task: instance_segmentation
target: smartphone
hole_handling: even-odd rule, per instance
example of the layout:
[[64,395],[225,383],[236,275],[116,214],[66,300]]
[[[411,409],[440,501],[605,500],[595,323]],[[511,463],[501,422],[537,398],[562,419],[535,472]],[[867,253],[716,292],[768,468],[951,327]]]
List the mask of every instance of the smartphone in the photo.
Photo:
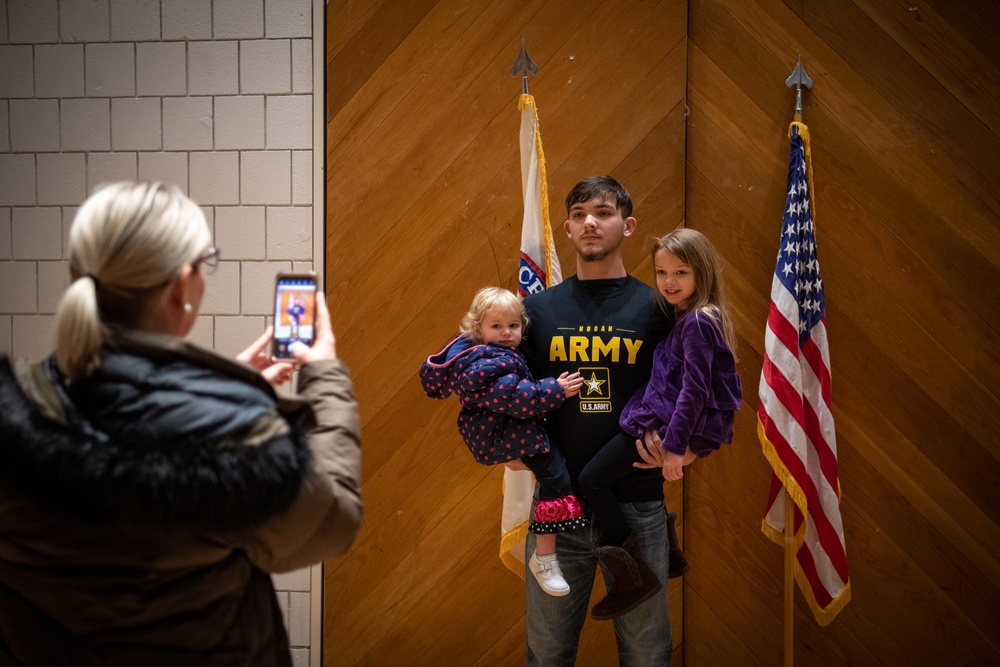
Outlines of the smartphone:
[[315,338],[315,329],[317,294],[317,278],[315,273],[279,273],[276,278],[272,357],[279,359],[289,359],[293,357],[290,348],[293,342],[298,341],[311,346]]

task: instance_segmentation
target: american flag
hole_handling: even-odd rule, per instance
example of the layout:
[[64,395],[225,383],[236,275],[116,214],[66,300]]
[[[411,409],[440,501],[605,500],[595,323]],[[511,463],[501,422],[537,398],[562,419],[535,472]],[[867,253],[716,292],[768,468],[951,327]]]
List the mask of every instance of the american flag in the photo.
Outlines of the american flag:
[[829,624],[851,597],[840,507],[840,490],[834,422],[832,414],[830,361],[826,327],[824,287],[817,258],[808,128],[800,122],[793,122],[789,129],[791,148],[786,203],[782,223],[782,234],[772,282],[770,307],[765,336],[765,355],[759,387],[758,432],[764,452],[773,470],[767,509],[761,530],[779,544],[783,539],[786,497],[790,497],[796,506],[794,524],[796,553],[795,576],[820,626]]

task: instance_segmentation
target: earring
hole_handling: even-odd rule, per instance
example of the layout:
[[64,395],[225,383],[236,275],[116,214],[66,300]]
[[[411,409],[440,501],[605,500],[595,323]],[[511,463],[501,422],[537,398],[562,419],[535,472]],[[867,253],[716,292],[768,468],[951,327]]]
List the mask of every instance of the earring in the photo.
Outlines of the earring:
[[189,303],[185,303],[184,306],[184,311],[188,313],[192,312],[192,305]]

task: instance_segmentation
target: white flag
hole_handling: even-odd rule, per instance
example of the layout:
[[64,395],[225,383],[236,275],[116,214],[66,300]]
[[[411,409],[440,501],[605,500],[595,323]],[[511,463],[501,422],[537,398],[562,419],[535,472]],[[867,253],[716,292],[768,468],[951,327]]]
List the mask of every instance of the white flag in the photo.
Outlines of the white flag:
[[555,250],[548,210],[548,196],[544,158],[541,139],[538,129],[537,109],[532,94],[521,94],[519,105],[521,112],[520,148],[523,199],[524,207],[518,277],[519,294],[523,297],[562,282],[561,270]]
[[[518,274],[518,291],[522,298],[556,284],[562,280],[560,265],[555,250],[548,210],[548,198],[544,156],[538,125],[537,109],[532,95],[525,93],[520,96],[519,105],[521,112],[520,153],[524,210]],[[510,569],[524,578],[524,549],[534,487],[534,475],[528,471],[514,471],[505,468],[503,491],[504,498],[501,525],[500,559]]]

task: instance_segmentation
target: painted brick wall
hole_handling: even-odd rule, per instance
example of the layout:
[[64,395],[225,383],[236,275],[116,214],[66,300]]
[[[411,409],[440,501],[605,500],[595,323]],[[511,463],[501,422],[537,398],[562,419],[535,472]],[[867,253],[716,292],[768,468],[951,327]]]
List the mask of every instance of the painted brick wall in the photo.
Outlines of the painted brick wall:
[[[258,336],[267,323],[275,271],[313,269],[322,229],[321,194],[314,191],[314,123],[323,123],[314,117],[314,12],[323,12],[321,0],[0,0],[0,354],[39,359],[51,351],[55,309],[68,282],[67,233],[77,207],[99,183],[120,179],[163,180],[177,185],[202,206],[224,258],[218,271],[210,278],[201,316],[190,339],[226,354],[235,354]],[[319,664],[319,570],[305,570],[275,577],[297,665]]]

